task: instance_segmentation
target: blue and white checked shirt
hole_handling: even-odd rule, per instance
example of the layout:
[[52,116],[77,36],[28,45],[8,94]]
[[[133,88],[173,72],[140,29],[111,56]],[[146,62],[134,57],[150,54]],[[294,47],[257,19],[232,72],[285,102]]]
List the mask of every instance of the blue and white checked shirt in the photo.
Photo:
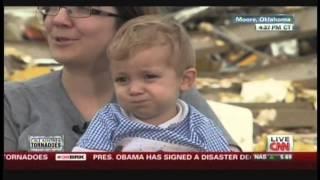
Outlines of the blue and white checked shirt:
[[88,128],[78,142],[76,147],[93,150],[104,151],[115,151],[118,142],[125,138],[142,138],[190,147],[197,149],[200,151],[219,152],[229,152],[230,150],[227,142],[223,135],[221,130],[214,125],[213,121],[204,116],[200,112],[190,105],[188,105],[189,111],[186,116],[181,122],[171,125],[166,128],[163,128],[135,121],[130,120],[128,116],[124,114],[122,108],[117,104],[112,103],[105,106],[103,109],[99,111],[91,122]]

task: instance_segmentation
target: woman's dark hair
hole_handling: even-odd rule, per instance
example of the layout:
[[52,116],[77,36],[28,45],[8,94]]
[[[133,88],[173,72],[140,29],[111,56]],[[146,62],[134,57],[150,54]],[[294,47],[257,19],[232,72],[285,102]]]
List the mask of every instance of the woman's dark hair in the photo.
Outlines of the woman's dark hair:
[[[129,20],[139,16],[151,14],[158,14],[162,13],[162,11],[161,7],[153,6],[115,6],[114,8],[116,9],[121,18],[118,18],[117,24],[117,28],[118,28],[124,23]],[[43,20],[44,20],[46,16],[44,14],[43,16]]]

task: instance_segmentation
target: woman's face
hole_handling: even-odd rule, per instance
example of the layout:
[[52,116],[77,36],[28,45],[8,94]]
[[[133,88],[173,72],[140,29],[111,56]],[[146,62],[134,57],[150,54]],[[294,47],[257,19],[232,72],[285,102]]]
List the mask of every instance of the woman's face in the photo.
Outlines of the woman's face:
[[[109,42],[116,32],[116,25],[117,17],[94,15],[84,18],[74,18],[69,16],[67,9],[61,8],[59,12],[56,16],[47,16],[44,22],[47,33],[48,42],[51,53],[54,59],[55,59],[62,64],[67,65],[87,65],[96,63],[107,62],[105,52]],[[93,7],[94,9],[117,14],[117,12],[115,8],[108,6],[101,6],[99,7]]]

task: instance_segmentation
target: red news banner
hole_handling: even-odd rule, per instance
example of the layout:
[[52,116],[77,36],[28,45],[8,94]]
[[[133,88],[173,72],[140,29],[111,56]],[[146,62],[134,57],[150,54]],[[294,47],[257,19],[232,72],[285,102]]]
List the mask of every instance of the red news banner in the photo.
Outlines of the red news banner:
[[307,153],[168,153],[164,152],[148,153],[97,153],[4,153],[4,169],[7,170],[115,170],[119,169],[128,170],[149,169],[151,170],[168,169],[187,170],[185,169],[199,170],[222,169],[315,169],[317,152]]

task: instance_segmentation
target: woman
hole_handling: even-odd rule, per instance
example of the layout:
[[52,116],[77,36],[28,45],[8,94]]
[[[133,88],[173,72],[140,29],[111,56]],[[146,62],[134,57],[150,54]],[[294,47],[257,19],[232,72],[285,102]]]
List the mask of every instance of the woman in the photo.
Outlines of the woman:
[[[39,7],[39,11],[44,15],[44,21],[49,47],[52,57],[65,66],[63,70],[22,83],[6,83],[4,93],[4,107],[5,151],[70,151],[84,131],[88,123],[102,106],[109,102],[116,102],[113,91],[112,83],[109,73],[108,61],[105,53],[109,42],[121,24],[130,19],[148,13],[156,13],[157,8],[135,7],[115,7],[105,6],[103,7]],[[222,126],[199,93],[195,89],[183,95],[182,99],[196,107],[200,111],[210,118],[215,120],[216,125]],[[234,141],[230,138],[229,134],[225,131],[231,145],[235,145]]]

